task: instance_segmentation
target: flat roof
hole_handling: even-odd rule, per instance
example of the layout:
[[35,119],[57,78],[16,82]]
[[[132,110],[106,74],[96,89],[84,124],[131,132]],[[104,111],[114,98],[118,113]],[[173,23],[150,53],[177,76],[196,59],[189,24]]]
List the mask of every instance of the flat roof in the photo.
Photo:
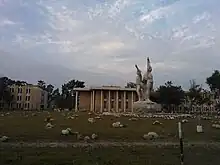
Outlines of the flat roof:
[[105,87],[96,87],[82,88],[75,88],[72,90],[77,91],[85,91],[100,90],[113,90],[118,91],[116,90],[121,91],[136,91],[136,88],[128,88],[114,87],[109,87],[103,86]]

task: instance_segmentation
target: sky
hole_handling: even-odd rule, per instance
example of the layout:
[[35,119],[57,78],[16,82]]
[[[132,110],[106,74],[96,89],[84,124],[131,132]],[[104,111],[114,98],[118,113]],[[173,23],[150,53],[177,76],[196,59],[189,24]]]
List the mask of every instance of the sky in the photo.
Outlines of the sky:
[[219,18],[220,12],[219,8],[220,4],[220,0],[61,0],[0,0],[0,75],[5,75],[13,78],[26,80],[31,82],[35,82],[40,79],[44,79],[48,82],[58,86],[72,78],[78,79],[86,81],[86,85],[123,85],[129,81],[135,81],[136,71],[134,65],[137,64],[144,73],[145,67],[146,57],[150,57],[153,70],[154,79],[156,86],[163,84],[169,80],[186,88],[189,86],[189,80],[194,79],[200,84],[205,84],[206,77],[210,76],[215,69],[220,69],[220,40],[220,25]]

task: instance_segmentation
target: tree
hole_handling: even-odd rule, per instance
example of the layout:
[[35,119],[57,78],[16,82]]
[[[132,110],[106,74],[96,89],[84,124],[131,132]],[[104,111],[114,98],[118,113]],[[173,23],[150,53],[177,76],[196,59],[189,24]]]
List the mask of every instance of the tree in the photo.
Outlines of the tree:
[[75,104],[75,93],[72,93],[73,89],[76,88],[84,88],[85,86],[85,82],[77,80],[73,80],[75,79],[71,80],[65,84],[62,85],[62,92],[61,97],[59,101],[59,107],[62,108],[67,108],[71,109]]
[[45,81],[41,80],[39,80],[37,85],[41,88],[45,90],[46,89],[46,85]]
[[0,80],[0,100],[1,100],[5,101],[9,106],[10,104],[13,100],[13,96],[11,94],[9,86],[10,84],[11,86],[13,81],[7,77],[1,77]]
[[54,99],[53,93],[54,87],[53,85],[49,84],[46,86],[45,84],[46,88],[45,89],[48,93],[48,108],[51,108],[51,104]]
[[191,106],[194,105],[202,104],[203,100],[203,96],[202,92],[203,90],[202,86],[197,84],[195,80],[190,80],[190,86],[189,90],[186,95],[187,99],[187,102],[188,100]]
[[163,105],[165,106],[165,108],[169,109],[168,107],[171,105],[180,105],[184,99],[185,93],[182,89],[182,87],[180,86],[174,86],[172,82],[173,81],[168,81],[164,84],[166,85],[163,85],[158,88],[156,92],[160,93],[159,94],[159,97],[158,102]]
[[136,83],[132,82],[128,82],[126,86],[124,87],[127,88],[136,88]]
[[219,91],[220,89],[220,72],[217,70],[215,70],[212,74],[211,76],[206,79],[206,82],[209,86],[211,90],[211,91],[215,91],[215,90]]

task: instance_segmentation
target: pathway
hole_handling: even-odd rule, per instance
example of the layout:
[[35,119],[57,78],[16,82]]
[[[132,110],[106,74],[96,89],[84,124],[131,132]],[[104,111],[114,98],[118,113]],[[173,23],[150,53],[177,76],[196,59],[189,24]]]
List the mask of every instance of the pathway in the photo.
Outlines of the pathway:
[[[162,147],[170,146],[177,147],[179,146],[179,143],[175,142],[116,142],[102,141],[100,142],[85,143],[81,142],[42,142],[10,142],[0,143],[0,147],[30,147],[34,148],[49,147],[53,148],[54,147],[59,147],[63,148],[70,147],[89,147],[87,146],[94,147],[121,147],[126,146],[124,147],[137,146]],[[189,143],[184,143],[184,147],[191,147],[195,146],[202,147],[215,147],[220,148],[220,142],[187,142]]]

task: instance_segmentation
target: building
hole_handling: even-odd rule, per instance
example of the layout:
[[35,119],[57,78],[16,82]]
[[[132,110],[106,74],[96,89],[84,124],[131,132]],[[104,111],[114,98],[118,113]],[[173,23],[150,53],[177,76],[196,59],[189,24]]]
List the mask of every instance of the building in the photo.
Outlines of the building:
[[75,102],[75,111],[79,111],[88,110],[98,113],[107,112],[113,112],[120,113],[129,112],[133,112],[133,103],[138,100],[138,99],[135,88],[123,88],[115,86],[104,86],[102,87],[81,88],[74,88],[74,92],[76,93]]
[[44,90],[35,85],[23,84],[25,85],[15,85],[15,84],[9,87],[9,88],[13,98],[13,100],[10,104],[10,105],[7,104],[2,101],[0,101],[0,109],[10,109],[15,110],[19,109],[30,110],[38,110],[47,108],[48,99],[48,95],[47,91]]

